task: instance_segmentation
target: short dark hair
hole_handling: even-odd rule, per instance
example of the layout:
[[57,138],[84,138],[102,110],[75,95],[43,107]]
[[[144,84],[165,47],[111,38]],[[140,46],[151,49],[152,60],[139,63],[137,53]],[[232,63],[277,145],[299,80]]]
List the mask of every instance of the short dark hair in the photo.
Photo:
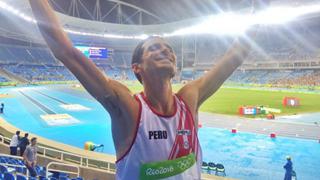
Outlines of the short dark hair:
[[20,131],[16,131],[16,135],[19,135],[20,133]]
[[28,137],[29,134],[27,133],[25,133],[25,137]]
[[31,140],[32,143],[33,141],[37,140],[36,136],[35,138],[34,136]]
[[[136,63],[139,64],[142,62],[142,56],[144,51],[143,47],[142,47],[144,43],[150,40],[158,38],[162,38],[159,36],[151,36],[139,42],[137,46],[135,48],[133,52],[131,64],[132,65]],[[140,75],[140,74],[134,73],[136,77],[139,81],[142,85],[143,83],[142,84],[142,79]]]

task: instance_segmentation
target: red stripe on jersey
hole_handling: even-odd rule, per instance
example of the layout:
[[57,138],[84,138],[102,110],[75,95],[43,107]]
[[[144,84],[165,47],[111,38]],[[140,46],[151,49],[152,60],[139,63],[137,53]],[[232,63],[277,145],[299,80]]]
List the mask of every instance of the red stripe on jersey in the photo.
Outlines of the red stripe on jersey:
[[[177,153],[176,152],[178,144],[177,138],[178,136],[176,135],[174,143],[171,151],[169,157],[169,159],[174,159],[174,157],[175,157]],[[180,106],[179,119],[178,129],[181,129],[182,125],[182,119],[183,111],[182,106]]]
[[[192,115],[188,109],[186,109],[185,105],[181,104],[181,107],[179,125],[177,131],[177,133],[174,144],[170,153],[169,159],[175,159],[184,156],[189,155],[191,152],[196,154],[198,145],[197,144],[198,139],[197,138],[195,129]],[[189,131],[190,134],[186,135],[179,135],[178,133],[179,129],[181,131]],[[184,129],[182,126],[183,120],[184,122]],[[182,113],[184,113],[184,119],[181,118],[183,117]]]

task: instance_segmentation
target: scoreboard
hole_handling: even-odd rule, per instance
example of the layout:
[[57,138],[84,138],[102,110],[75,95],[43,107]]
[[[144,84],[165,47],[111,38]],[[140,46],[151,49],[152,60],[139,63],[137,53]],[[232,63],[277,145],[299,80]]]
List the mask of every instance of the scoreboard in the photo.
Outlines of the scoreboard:
[[76,48],[82,52],[85,56],[91,59],[107,59],[109,58],[108,49],[103,47],[98,47],[82,46],[75,46],[75,48]]

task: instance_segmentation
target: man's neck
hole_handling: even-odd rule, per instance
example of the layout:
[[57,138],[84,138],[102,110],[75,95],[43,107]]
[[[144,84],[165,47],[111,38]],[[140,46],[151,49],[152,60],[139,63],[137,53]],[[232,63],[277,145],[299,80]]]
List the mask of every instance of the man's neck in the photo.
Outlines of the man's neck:
[[158,112],[165,115],[171,115],[174,111],[174,98],[172,94],[172,88],[170,80],[166,80],[161,81],[147,82],[142,83],[144,84],[144,93],[146,97],[151,104],[152,107]]

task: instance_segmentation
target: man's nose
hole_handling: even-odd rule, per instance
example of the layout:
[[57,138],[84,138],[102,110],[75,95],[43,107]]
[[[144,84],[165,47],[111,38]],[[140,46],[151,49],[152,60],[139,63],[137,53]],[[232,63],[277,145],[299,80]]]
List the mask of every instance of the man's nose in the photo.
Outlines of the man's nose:
[[170,52],[168,48],[165,47],[161,49],[161,54],[168,55],[170,54]]

